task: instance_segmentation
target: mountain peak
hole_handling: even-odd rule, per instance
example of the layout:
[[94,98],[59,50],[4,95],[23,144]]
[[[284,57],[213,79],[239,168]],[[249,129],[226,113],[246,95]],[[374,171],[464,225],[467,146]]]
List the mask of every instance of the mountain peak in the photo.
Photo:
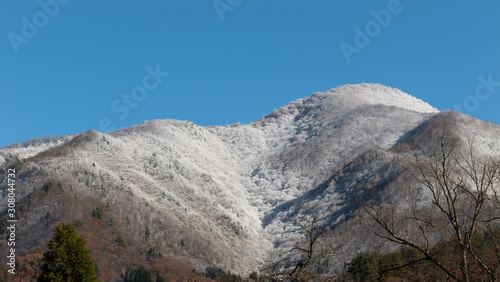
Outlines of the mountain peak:
[[339,86],[323,93],[316,93],[313,95],[334,95],[336,99],[341,98],[351,101],[350,104],[358,105],[367,104],[380,104],[389,106],[393,106],[422,113],[435,113],[439,112],[438,110],[427,103],[408,94],[401,91],[401,90],[374,83],[362,83],[360,84],[350,84]]
[[292,121],[307,116],[317,121],[325,119],[328,120],[334,117],[342,116],[346,113],[354,111],[360,111],[359,107],[374,106],[389,106],[418,113],[429,113],[434,114],[439,112],[438,110],[427,103],[404,92],[398,89],[374,83],[363,83],[359,84],[347,84],[322,92],[313,93],[312,96],[293,101],[282,107],[274,110],[271,114],[266,115],[255,123],[257,124],[261,123],[265,124],[270,121],[277,119]]

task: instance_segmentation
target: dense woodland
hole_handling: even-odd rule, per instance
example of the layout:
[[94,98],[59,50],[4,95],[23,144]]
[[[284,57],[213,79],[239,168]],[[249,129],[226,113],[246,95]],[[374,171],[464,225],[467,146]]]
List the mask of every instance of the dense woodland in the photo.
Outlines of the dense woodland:
[[[7,168],[16,167],[16,215],[19,220],[16,277],[9,276],[4,263],[0,268],[0,281],[33,281],[44,279],[44,270],[57,268],[45,266],[59,234],[61,224],[73,227],[61,233],[77,237],[79,253],[90,255],[85,274],[94,271],[98,281],[378,281],[390,280],[497,281],[500,269],[500,162],[495,153],[500,151],[500,127],[453,112],[438,112],[427,104],[375,84],[344,87],[293,102],[252,124],[221,127],[201,127],[189,122],[168,120],[148,122],[108,134],[91,131],[64,138],[47,137],[14,144],[0,150],[0,205],[7,207]],[[0,234],[7,239],[7,210],[0,212]],[[58,278],[72,272],[68,266]]]
[[[369,253],[361,253],[355,256],[347,265],[347,269],[343,278],[348,281],[385,281],[391,278],[403,278],[413,281],[445,281],[451,278],[441,269],[415,249],[407,247],[402,247],[400,251],[383,254],[375,252]],[[477,256],[485,260],[486,264],[493,268],[498,268],[498,260],[496,250],[496,245],[500,236],[500,229],[495,229],[485,233],[475,233],[472,238],[471,247],[475,251]],[[453,240],[447,239],[439,242],[430,249],[432,256],[443,263],[446,268],[451,270],[456,273],[460,273],[461,263],[461,259],[460,246]],[[469,265],[470,281],[490,281],[491,277],[487,271],[485,271],[478,261],[472,260]]]
[[[163,245],[148,244],[148,238],[150,234],[147,227],[141,228],[142,236],[135,238],[129,234],[133,227],[127,214],[120,215],[113,213],[111,207],[99,203],[97,198],[79,195],[67,187],[56,181],[49,181],[34,191],[19,204],[18,212],[20,217],[27,219],[37,213],[41,207],[48,205],[58,205],[57,212],[48,212],[39,214],[39,224],[43,226],[54,227],[58,224],[74,217],[78,210],[83,210],[85,214],[70,222],[85,241],[90,252],[100,281],[110,281],[114,278],[123,274],[126,278],[137,268],[146,269],[150,272],[169,281],[173,279],[189,279],[201,276],[193,271],[193,266],[188,262],[172,257],[162,255]],[[41,272],[42,258],[50,239],[50,234],[31,232],[23,234],[19,240],[29,240],[28,236],[43,238],[47,240],[40,239],[40,245],[34,247],[17,258],[17,276],[11,280],[11,275],[6,273],[6,268],[2,268],[2,281],[35,281]],[[6,233],[6,216],[4,212],[2,219],[1,231],[5,239]],[[125,228],[119,228],[121,222]],[[183,242],[178,242],[180,246]]]
[[[43,242],[18,258],[17,276],[9,275],[4,264],[1,269],[1,281],[57,281],[48,277],[47,257],[54,256],[53,241],[65,232],[84,240],[82,246],[91,256],[91,270],[102,281],[116,280],[118,274],[120,281],[202,281],[206,280],[227,281],[326,281],[334,279],[348,281],[385,281],[390,279],[425,280],[450,280],[464,281],[497,280],[500,268],[500,230],[498,226],[500,201],[496,194],[500,173],[498,160],[490,158],[480,158],[474,148],[472,140],[467,140],[466,146],[461,146],[460,141],[443,126],[435,135],[435,146],[428,148],[427,157],[415,154],[407,169],[410,175],[419,180],[423,188],[428,190],[431,200],[430,206],[416,206],[416,195],[406,195],[408,207],[380,204],[381,199],[375,194],[359,203],[359,215],[366,229],[391,242],[402,246],[399,251],[386,253],[372,252],[363,252],[346,261],[344,271],[335,274],[329,273],[328,260],[341,252],[342,244],[325,246],[321,240],[327,232],[319,225],[320,217],[303,205],[303,216],[288,224],[300,228],[303,237],[290,251],[282,254],[245,277],[225,270],[218,266],[207,267],[204,271],[196,270],[190,263],[178,258],[164,254],[162,244],[149,243],[151,230],[145,225],[139,238],[128,235],[133,227],[128,214],[117,214],[109,203],[103,204],[96,198],[89,195],[81,195],[55,179],[46,182],[18,203],[20,216],[27,219],[44,205],[58,205],[57,214],[47,212],[38,219],[40,225],[55,226],[54,238]],[[59,223],[75,216],[75,210],[83,210],[83,214],[66,225]],[[0,226],[3,237],[7,236],[5,212]],[[186,248],[186,243],[183,239],[178,242],[179,248]],[[81,263],[72,267],[83,268]],[[441,238],[433,244],[432,239]],[[408,228],[413,228],[410,235]]]

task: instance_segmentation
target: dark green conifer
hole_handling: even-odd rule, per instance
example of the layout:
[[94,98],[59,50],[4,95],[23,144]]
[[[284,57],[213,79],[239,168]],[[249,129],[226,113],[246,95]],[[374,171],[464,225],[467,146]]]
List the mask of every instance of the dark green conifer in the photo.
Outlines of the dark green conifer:
[[86,246],[84,239],[79,236],[71,224],[60,223],[54,230],[53,239],[49,241],[48,248],[50,249],[44,253],[42,260],[42,271],[37,281],[50,281],[54,282],[61,281],[85,281],[83,282],[97,281],[96,270],[89,251]]

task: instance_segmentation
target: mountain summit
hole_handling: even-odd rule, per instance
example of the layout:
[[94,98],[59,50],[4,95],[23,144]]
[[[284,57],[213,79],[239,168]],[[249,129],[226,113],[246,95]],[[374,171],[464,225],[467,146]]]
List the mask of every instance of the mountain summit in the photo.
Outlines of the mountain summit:
[[388,106],[392,106],[423,113],[435,113],[439,111],[425,102],[395,88],[392,88],[378,84],[368,83],[361,83],[363,84],[349,85],[345,85],[337,87],[325,92],[324,95],[333,95],[337,99],[342,99],[348,101],[357,106],[364,104],[371,104],[375,105],[380,104]]

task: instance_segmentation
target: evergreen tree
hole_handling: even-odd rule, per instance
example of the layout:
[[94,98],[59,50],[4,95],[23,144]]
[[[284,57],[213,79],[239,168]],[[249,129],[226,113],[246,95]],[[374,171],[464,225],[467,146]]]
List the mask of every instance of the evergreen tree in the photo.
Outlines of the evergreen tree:
[[123,279],[124,282],[152,282],[152,276],[150,272],[148,270],[141,266],[140,266],[136,269],[131,270],[133,271],[127,271]]
[[86,246],[84,239],[80,237],[74,229],[71,223],[67,224],[61,223],[54,229],[53,239],[49,241],[48,246],[49,250],[43,254],[42,262],[43,261],[41,273],[37,281],[97,281],[95,266],[91,258],[90,253]]
[[222,269],[218,267],[207,267],[205,271],[205,276],[211,279],[215,280],[219,282],[239,282],[243,281],[240,275],[232,274],[229,270],[227,273]]

